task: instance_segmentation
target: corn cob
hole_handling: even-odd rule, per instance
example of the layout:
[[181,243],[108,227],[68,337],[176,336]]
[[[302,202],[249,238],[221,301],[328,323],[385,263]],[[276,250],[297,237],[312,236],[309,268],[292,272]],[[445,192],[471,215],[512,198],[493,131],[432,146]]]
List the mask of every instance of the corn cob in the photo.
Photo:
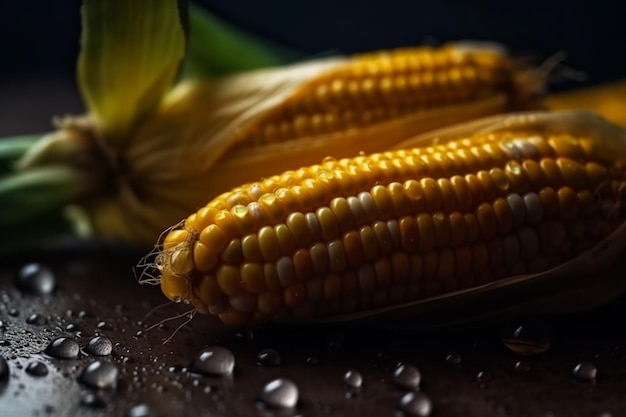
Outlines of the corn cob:
[[191,303],[197,311],[217,315],[227,325],[241,325],[252,322],[320,318],[409,304],[457,293],[526,274],[540,278],[544,271],[563,265],[600,242],[624,221],[624,210],[621,204],[626,184],[624,133],[586,112],[573,112],[560,114],[532,113],[473,122],[438,133],[430,139],[419,138],[405,143],[415,147],[338,160],[329,157],[320,164],[291,171],[238,187],[221,195],[168,231],[158,248],[155,264],[161,274],[155,281],[170,300]]
[[513,109],[535,107],[541,92],[542,81],[533,70],[521,70],[501,49],[483,45],[451,44],[438,48],[413,48],[348,57],[334,57],[276,68],[248,72],[216,79],[196,79],[180,83],[170,90],[150,116],[142,116],[126,137],[110,138],[95,117],[67,118],[58,124],[58,131],[48,136],[23,157],[19,164],[21,173],[58,165],[71,165],[92,186],[72,202],[81,210],[93,234],[150,247],[164,228],[205,204],[206,200],[242,184],[283,171],[317,163],[328,155],[339,158],[385,150],[409,136],[451,124]]

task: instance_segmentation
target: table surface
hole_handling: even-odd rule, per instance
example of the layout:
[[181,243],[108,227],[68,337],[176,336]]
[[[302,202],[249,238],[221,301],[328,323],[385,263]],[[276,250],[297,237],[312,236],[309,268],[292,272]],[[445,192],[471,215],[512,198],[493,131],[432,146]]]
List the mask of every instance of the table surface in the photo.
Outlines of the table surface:
[[[240,416],[259,415],[348,416],[393,416],[401,396],[410,390],[396,387],[392,373],[399,362],[416,366],[422,374],[421,391],[431,400],[435,416],[626,416],[626,401],[622,400],[626,385],[626,340],[618,319],[626,314],[626,302],[622,299],[595,311],[561,316],[531,317],[478,323],[442,329],[417,329],[397,331],[381,328],[356,328],[350,325],[268,326],[235,330],[226,328],[210,317],[198,315],[166,344],[162,342],[175,330],[177,322],[169,322],[146,333],[141,321],[147,312],[165,301],[158,288],[136,284],[132,268],[141,254],[105,245],[88,244],[73,248],[25,254],[4,261],[0,268],[0,354],[9,361],[10,377],[0,384],[0,416],[125,416],[137,404],[147,404],[156,415]],[[82,353],[77,359],[57,359],[42,353],[50,342],[59,336],[72,337],[83,347],[95,335],[104,335],[114,343],[113,353],[101,358]],[[41,262],[54,270],[58,286],[50,295],[26,295],[13,284],[19,267],[31,261]],[[210,346],[224,346],[234,353],[236,364],[232,377],[201,376],[188,370],[198,353]],[[264,384],[279,377],[293,380],[301,393],[295,410],[267,410],[258,406],[258,397]],[[95,391],[77,380],[81,370],[96,359],[112,363],[120,370],[116,388]],[[528,333],[529,348],[549,348],[543,353],[531,355],[516,354],[503,343],[503,337],[522,325]],[[278,367],[262,366],[256,363],[257,354],[268,347],[276,350],[283,360]],[[597,367],[597,377],[592,381],[578,380],[573,374],[574,367],[583,360]],[[363,374],[362,389],[352,391],[343,385],[343,376],[350,368]],[[153,314],[146,322],[154,324],[183,310],[171,304]],[[26,366],[37,360],[47,365],[49,374],[40,378],[26,372]],[[102,408],[81,405],[82,398],[93,392],[102,400]],[[27,318],[36,312],[45,319],[43,324],[27,324]]]

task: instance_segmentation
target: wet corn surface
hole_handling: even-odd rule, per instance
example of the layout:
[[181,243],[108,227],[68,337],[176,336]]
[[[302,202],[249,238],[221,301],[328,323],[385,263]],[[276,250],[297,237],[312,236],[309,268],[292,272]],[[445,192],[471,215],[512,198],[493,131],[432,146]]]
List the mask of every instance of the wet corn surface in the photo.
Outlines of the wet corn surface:
[[[623,393],[626,388],[626,340],[619,320],[626,312],[626,301],[621,299],[596,311],[568,315],[509,318],[440,329],[403,329],[359,327],[350,324],[305,326],[270,325],[233,330],[222,325],[215,318],[198,314],[166,343],[162,344],[186,319],[185,315],[147,331],[145,327],[186,312],[188,306],[172,305],[162,308],[143,321],[145,314],[164,301],[159,288],[136,284],[132,268],[142,253],[99,245],[72,244],[66,247],[4,259],[0,268],[0,357],[0,415],[5,416],[256,416],[392,416],[396,415],[477,416],[625,416]],[[623,267],[614,265],[607,273],[622,273]]]

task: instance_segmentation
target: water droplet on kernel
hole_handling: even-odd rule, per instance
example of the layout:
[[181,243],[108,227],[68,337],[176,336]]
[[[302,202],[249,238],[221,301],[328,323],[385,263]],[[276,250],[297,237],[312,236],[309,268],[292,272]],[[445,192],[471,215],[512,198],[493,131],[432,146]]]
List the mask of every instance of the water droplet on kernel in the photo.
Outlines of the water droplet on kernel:
[[280,354],[276,350],[272,349],[262,349],[257,355],[256,360],[257,364],[264,366],[272,367],[280,365],[282,360]]
[[410,389],[414,389],[418,387],[421,381],[421,374],[419,370],[415,366],[407,364],[401,364],[394,370],[393,379],[393,383],[402,388]]
[[224,376],[232,374],[235,363],[235,358],[231,351],[223,347],[215,346],[214,347],[208,348],[200,352],[190,367],[192,371],[207,375]]
[[532,355],[546,352],[550,347],[550,337],[548,332],[544,325],[538,321],[526,321],[514,323],[503,331],[502,340],[506,347],[517,354],[524,355]]
[[576,379],[583,381],[592,381],[596,379],[597,373],[597,367],[593,363],[585,361],[579,362],[581,363],[576,364],[573,370],[573,374]]
[[84,349],[85,352],[91,355],[100,356],[109,356],[112,352],[113,346],[111,340],[106,337],[102,336],[95,336],[90,339]]
[[297,404],[299,395],[297,385],[290,380],[281,378],[270,381],[264,386],[260,394],[259,399],[267,406],[275,408],[292,408]]
[[50,356],[59,359],[73,359],[77,358],[80,352],[80,347],[74,339],[66,337],[59,337],[51,342],[46,348],[44,352]]
[[50,268],[37,263],[30,263],[23,266],[18,273],[15,280],[15,286],[22,291],[26,293],[41,295],[52,293],[56,284],[56,280],[54,274]]
[[430,416],[432,409],[432,404],[429,398],[421,392],[410,392],[402,396],[398,404],[398,409],[408,416],[415,417],[425,417]]
[[99,361],[94,361],[85,367],[79,376],[78,381],[93,388],[104,389],[114,388],[116,385],[119,371],[115,365],[111,363]]
[[348,370],[343,377],[343,381],[346,386],[353,389],[357,389],[361,388],[363,382],[363,378],[360,372],[353,370]]
[[34,361],[29,363],[25,369],[25,371],[29,374],[33,376],[41,377],[42,376],[46,376],[48,373],[48,369],[46,365],[42,362],[38,361]]

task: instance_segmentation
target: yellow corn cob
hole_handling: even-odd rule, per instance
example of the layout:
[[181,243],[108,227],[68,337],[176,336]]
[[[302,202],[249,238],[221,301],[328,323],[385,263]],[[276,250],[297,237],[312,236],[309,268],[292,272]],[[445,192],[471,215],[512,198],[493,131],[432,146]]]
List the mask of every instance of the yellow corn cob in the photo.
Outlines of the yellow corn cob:
[[320,164],[288,172],[237,188],[214,199],[164,236],[156,261],[164,294],[173,301],[191,302],[198,311],[218,315],[223,322],[232,325],[269,320],[317,318],[413,302],[468,289],[516,275],[538,273],[557,266],[587,250],[610,234],[625,219],[621,201],[626,190],[625,134],[586,112],[574,112],[554,115],[538,113],[471,123],[437,135],[443,143],[423,147],[424,140],[412,141],[423,146],[342,160],[328,158]]
[[542,79],[533,79],[530,71],[522,71],[515,64],[500,48],[485,45],[454,43],[439,48],[427,47],[406,48],[356,55],[344,64],[329,70],[301,86],[278,107],[272,109],[238,134],[238,141],[244,146],[256,145],[339,132],[371,125],[376,123],[454,104],[478,102],[499,97],[506,101],[500,105],[509,110],[526,109],[537,105],[536,101],[541,90]]
[[626,80],[619,80],[605,84],[554,94],[547,97],[546,102],[547,107],[553,110],[580,109],[582,108],[591,110],[601,115],[609,120],[626,128]]

